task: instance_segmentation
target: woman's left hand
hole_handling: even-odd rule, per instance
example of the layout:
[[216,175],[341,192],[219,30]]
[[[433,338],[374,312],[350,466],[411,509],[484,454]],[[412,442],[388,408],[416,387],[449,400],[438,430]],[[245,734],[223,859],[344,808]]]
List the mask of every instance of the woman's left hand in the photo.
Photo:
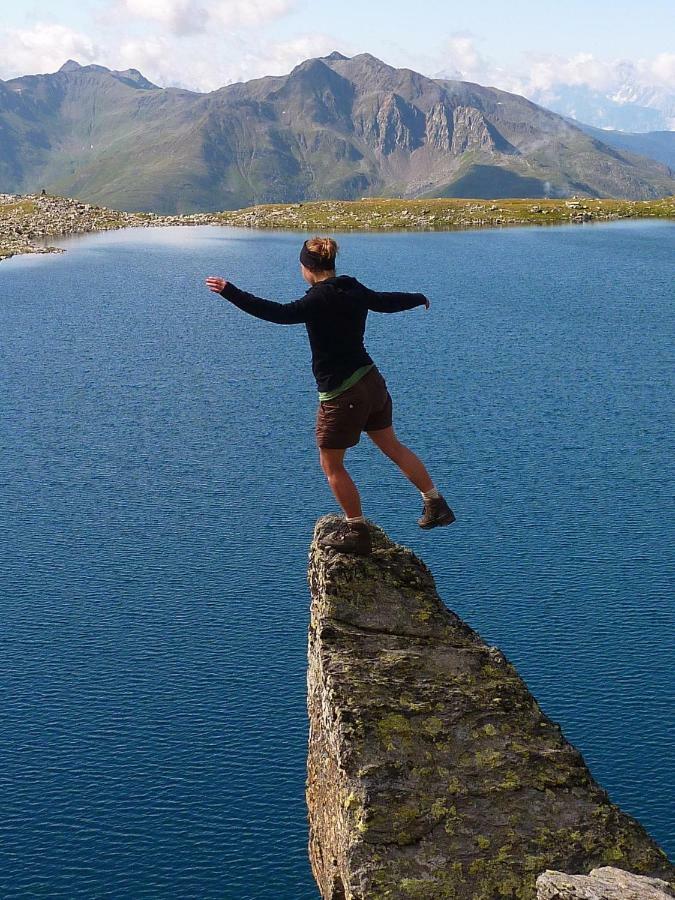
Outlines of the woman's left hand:
[[224,278],[211,276],[205,279],[205,283],[210,290],[216,293],[221,293],[227,283],[227,282]]

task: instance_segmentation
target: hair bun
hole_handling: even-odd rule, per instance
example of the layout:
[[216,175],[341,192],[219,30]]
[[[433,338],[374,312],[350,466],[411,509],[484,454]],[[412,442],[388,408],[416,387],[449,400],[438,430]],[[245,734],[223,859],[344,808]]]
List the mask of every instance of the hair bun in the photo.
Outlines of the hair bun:
[[334,263],[335,257],[338,251],[338,246],[336,241],[329,237],[321,237],[317,236],[306,241],[307,250],[330,263]]

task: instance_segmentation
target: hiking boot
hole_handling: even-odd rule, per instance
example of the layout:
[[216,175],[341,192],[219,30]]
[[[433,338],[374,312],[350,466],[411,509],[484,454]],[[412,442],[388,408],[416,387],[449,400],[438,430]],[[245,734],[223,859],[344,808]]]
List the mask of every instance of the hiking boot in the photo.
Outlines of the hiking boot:
[[359,522],[349,523],[345,522],[334,537],[325,539],[321,543],[322,548],[335,550],[342,553],[361,555],[369,555],[373,549],[368,524]]
[[424,529],[430,529],[439,526],[445,526],[451,524],[455,521],[455,515],[441,494],[438,498],[424,500],[424,507],[422,517],[418,519],[418,525]]

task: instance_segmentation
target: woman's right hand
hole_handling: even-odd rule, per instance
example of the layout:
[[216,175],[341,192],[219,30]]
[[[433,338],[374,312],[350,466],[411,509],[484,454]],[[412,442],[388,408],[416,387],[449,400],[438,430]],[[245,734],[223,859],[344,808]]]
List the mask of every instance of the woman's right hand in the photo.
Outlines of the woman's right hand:
[[216,293],[221,293],[224,288],[228,282],[224,279],[220,277],[210,276],[205,279],[205,283],[210,290]]

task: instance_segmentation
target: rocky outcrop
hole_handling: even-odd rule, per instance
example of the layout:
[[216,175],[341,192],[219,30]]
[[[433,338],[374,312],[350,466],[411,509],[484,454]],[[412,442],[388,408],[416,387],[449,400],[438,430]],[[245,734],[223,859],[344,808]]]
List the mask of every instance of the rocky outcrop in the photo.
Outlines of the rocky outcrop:
[[319,540],[335,529],[340,519],[330,516],[318,520],[311,548],[308,577],[312,596],[308,654],[308,710],[310,727],[306,794],[310,824],[309,856],[323,900],[395,900],[401,898],[484,900],[536,898],[536,877],[548,868],[579,872],[610,862],[635,872],[671,879],[675,874],[666,857],[638,822],[618,809],[592,777],[579,752],[564,739],[559,726],[544,714],[518,673],[498,649],[485,645],[480,636],[441,602],[429,569],[408,549],[391,542],[381,529],[371,525],[375,552],[368,558],[351,557],[320,549]]
[[376,136],[376,146],[386,156],[398,150],[410,152],[422,143],[416,135],[424,118],[423,114],[415,107],[407,103],[397,95],[392,93],[384,95],[374,123],[374,129]]
[[451,151],[454,155],[460,155],[468,150],[481,149],[494,153],[495,143],[485,118],[479,110],[468,107],[458,107],[454,109],[453,120],[453,133]]
[[580,875],[568,875],[564,873],[548,870],[540,875],[537,880],[537,900],[668,900],[675,897],[675,892],[669,884],[662,880],[636,875],[615,867],[600,867],[591,871],[588,876]]
[[431,109],[426,118],[426,130],[425,137],[426,143],[438,150],[448,153],[452,152],[453,122],[453,115],[451,110],[448,114],[448,109],[446,105],[442,103],[437,103]]

